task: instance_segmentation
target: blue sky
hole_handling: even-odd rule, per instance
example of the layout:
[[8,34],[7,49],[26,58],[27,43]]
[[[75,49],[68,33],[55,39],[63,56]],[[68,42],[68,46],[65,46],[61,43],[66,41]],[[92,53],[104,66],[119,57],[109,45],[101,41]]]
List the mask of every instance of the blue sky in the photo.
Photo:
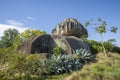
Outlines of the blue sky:
[[[75,18],[83,24],[88,20],[92,18],[92,19],[97,20],[98,17],[100,17],[107,22],[109,26],[113,26],[120,27],[120,0],[0,0],[0,36],[2,36],[3,31],[8,28],[15,28],[22,32],[27,29],[30,28],[35,29],[39,29],[43,31],[45,31],[50,34],[52,29],[65,18]],[[103,34],[104,40],[108,40],[109,39],[114,38],[117,40],[116,44],[119,45],[120,45],[120,30],[118,27],[118,32],[115,34],[108,32],[107,34]],[[91,27],[93,26],[90,26],[87,28],[89,35],[88,39],[98,40],[99,42],[99,35],[95,33],[95,32]]]

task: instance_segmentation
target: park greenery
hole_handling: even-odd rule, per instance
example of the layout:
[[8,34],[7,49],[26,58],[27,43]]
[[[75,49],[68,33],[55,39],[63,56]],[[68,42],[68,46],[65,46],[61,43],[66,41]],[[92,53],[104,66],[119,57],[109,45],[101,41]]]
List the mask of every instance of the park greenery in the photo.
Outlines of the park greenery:
[[[4,34],[1,38],[0,43],[0,79],[3,80],[120,80],[120,76],[119,78],[120,72],[120,65],[119,67],[120,61],[120,47],[117,46],[112,43],[116,40],[114,39],[109,39],[108,41],[104,41],[102,40],[103,34],[104,33],[107,31],[106,27],[107,23],[99,18],[98,19],[99,24],[95,23],[94,25],[98,27],[95,27],[96,32],[100,34],[101,41],[100,42],[93,40],[82,39],[84,40],[90,44],[91,52],[90,52],[85,49],[79,49],[73,50],[73,54],[68,55],[63,53],[60,47],[56,46],[56,47],[52,49],[52,51],[54,54],[49,57],[41,58],[39,54],[29,54],[17,53],[17,49],[24,41],[33,36],[38,36],[44,34],[46,34],[46,32],[38,30],[34,30],[30,29],[26,30],[22,33],[20,33],[15,29],[9,29],[5,31],[4,30]],[[111,26],[110,31],[116,33],[117,29],[116,27],[112,27]],[[87,21],[85,25],[86,26],[87,26],[91,25],[91,21]],[[103,54],[104,52],[105,54],[105,55]]]

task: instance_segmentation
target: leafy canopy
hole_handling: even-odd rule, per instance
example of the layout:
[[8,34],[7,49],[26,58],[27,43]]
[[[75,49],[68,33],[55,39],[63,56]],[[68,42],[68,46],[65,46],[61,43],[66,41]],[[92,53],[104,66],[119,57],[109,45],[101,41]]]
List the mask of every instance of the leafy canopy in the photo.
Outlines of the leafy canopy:
[[19,33],[18,30],[9,28],[10,29],[5,30],[3,36],[1,37],[0,46],[1,48],[5,48],[9,47],[13,45],[14,39]]

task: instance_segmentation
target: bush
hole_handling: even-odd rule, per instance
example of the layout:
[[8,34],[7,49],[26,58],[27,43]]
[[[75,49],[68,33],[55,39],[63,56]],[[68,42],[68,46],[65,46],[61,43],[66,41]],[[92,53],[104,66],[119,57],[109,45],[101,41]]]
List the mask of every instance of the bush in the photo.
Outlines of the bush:
[[51,58],[52,66],[51,64],[51,69],[50,69],[52,74],[58,74],[65,73],[65,72],[69,73],[75,70],[77,70],[81,68],[83,67],[81,66],[85,65],[83,64],[89,60],[91,60],[93,58],[90,52],[85,49],[81,49],[83,48],[75,50],[73,54],[71,55],[64,55],[66,54],[62,55],[61,54],[57,56],[53,55]]
[[63,53],[63,51],[61,47],[57,46],[55,46],[52,50],[53,54],[55,54],[55,56],[59,56],[58,55]]
[[116,46],[115,45],[112,49],[112,52],[115,52],[120,54],[120,47]]
[[93,40],[87,40],[87,42],[91,45],[90,48],[92,53],[95,54],[101,52],[103,52],[101,43]]
[[112,43],[108,42],[105,42],[103,43],[107,52],[112,52],[112,47],[113,47]]

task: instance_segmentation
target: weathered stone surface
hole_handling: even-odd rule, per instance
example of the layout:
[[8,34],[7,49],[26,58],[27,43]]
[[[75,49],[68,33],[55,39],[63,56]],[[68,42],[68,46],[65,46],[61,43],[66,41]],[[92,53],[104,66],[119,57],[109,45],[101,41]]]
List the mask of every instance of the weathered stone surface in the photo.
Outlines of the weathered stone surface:
[[52,51],[53,47],[56,45],[54,41],[51,36],[52,35],[43,34],[45,35],[41,35],[36,37],[32,37],[27,40],[18,48],[18,52],[29,53],[50,53],[48,52]]
[[32,37],[23,43],[18,50],[19,52],[28,53],[52,53],[52,49],[56,46],[58,46],[62,48],[63,52],[67,54],[71,54],[73,50],[82,48],[86,49],[90,51],[89,45],[86,44],[82,42],[82,40],[78,38],[73,36],[69,36],[55,35],[50,35],[46,34],[48,35],[44,34],[46,35],[41,35],[37,37]]
[[71,18],[67,18],[69,19],[64,19],[61,23],[57,25],[55,29],[52,30],[52,34],[55,35],[61,35],[70,36],[74,36],[78,37],[85,36],[87,37],[88,36],[88,32],[87,31],[83,26],[84,25],[80,24],[81,23],[76,20],[77,19]]
[[71,54],[73,50],[79,49],[82,48],[89,50],[91,53],[90,46],[86,43],[85,43],[80,39],[76,37],[72,36],[62,36],[54,35],[52,36],[57,46],[61,47],[64,52],[68,54]]

